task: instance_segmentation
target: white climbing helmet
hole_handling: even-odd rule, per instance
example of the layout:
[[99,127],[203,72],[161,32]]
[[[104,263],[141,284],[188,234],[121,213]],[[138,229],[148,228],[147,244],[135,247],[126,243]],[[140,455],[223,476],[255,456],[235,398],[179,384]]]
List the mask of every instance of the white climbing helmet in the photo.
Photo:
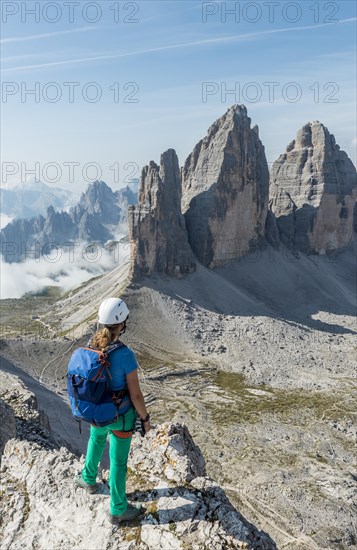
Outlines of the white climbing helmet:
[[99,314],[98,323],[105,325],[116,325],[126,320],[129,314],[129,311],[127,307],[125,302],[119,298],[111,297],[105,299],[100,305],[99,310]]

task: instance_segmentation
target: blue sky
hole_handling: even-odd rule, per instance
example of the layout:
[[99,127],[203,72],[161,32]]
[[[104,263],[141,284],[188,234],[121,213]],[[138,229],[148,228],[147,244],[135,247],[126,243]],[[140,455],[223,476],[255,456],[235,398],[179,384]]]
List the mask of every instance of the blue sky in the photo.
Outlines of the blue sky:
[[[143,165],[152,160],[158,161],[162,152],[171,147],[176,149],[181,165],[211,124],[233,103],[245,103],[253,124],[258,124],[268,161],[272,162],[281,154],[303,124],[311,120],[321,120],[335,136],[342,149],[356,162],[355,88],[356,84],[356,7],[353,1],[325,2],[221,2],[173,1],[111,2],[70,2],[73,12],[65,2],[2,2],[2,159],[3,163],[2,180],[8,183],[21,182],[36,165],[42,181],[80,191],[98,175],[114,188],[122,186],[132,176],[138,176]],[[37,16],[26,12],[38,4]],[[35,88],[37,96],[25,92]],[[224,13],[225,8],[236,13]]]

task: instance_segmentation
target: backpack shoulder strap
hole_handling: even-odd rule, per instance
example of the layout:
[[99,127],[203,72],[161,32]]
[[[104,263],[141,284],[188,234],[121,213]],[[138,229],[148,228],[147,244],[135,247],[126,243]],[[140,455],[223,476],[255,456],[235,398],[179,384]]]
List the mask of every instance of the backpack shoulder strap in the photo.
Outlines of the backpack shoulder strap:
[[118,342],[113,344],[108,348],[107,347],[106,354],[110,355],[109,354],[112,352],[118,349],[125,347],[128,347],[122,342]]
[[113,343],[110,348],[107,348],[105,353],[106,353],[108,365],[107,371],[111,379],[112,377],[110,371],[110,367],[109,354],[114,351],[121,348],[128,347],[122,342],[116,342],[118,343]]

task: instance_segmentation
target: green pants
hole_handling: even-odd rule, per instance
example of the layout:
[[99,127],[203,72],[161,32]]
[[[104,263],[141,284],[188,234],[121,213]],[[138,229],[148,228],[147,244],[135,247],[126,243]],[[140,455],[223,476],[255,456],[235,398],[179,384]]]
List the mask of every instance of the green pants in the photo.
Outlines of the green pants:
[[110,435],[110,445],[109,449],[110,467],[109,480],[111,500],[110,501],[110,513],[113,515],[119,515],[125,512],[128,506],[126,491],[127,462],[132,436],[123,438],[123,434],[114,435],[113,431],[129,431],[134,429],[137,412],[132,406],[118,421],[104,427],[97,427],[91,426],[87,450],[85,465],[82,473],[82,477],[85,482],[92,485],[96,483],[96,479],[98,471],[98,466],[101,460],[105,446],[108,434]]

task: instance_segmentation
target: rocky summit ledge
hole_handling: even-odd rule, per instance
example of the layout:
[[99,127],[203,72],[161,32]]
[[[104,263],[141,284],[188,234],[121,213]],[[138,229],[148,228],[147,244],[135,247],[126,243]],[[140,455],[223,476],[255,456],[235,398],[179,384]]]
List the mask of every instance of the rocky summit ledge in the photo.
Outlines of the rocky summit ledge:
[[84,457],[77,458],[51,434],[46,415],[38,410],[36,397],[16,377],[0,372],[0,410],[3,421],[0,426],[1,477],[0,522],[0,548],[14,550],[27,548],[63,550],[73,548],[91,550],[119,548],[123,550],[210,549],[215,550],[233,548],[260,549],[273,549],[277,547],[270,537],[248,522],[230,503],[223,490],[206,475],[204,458],[185,425],[164,423],[156,427],[143,439],[138,433],[134,435],[129,459],[127,488],[129,500],[142,503],[146,509],[146,515],[136,522],[114,529],[108,521],[109,491],[106,483],[108,471],[101,471],[101,494],[90,495],[73,485],[73,477],[83,466]]

